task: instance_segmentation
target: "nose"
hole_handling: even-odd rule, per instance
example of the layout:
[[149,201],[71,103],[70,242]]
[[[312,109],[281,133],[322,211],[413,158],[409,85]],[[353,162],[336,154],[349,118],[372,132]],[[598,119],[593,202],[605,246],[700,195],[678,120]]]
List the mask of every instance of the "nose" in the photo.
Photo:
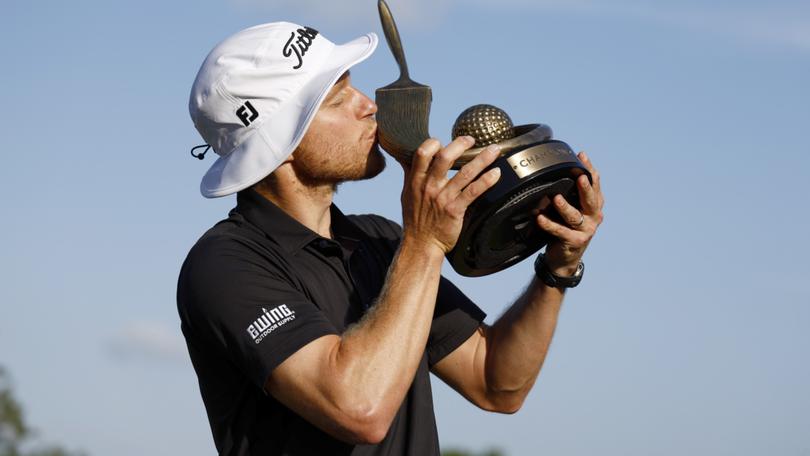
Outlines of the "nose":
[[375,102],[363,93],[359,91],[357,91],[360,97],[360,110],[362,118],[366,118],[372,116],[377,112],[378,108]]

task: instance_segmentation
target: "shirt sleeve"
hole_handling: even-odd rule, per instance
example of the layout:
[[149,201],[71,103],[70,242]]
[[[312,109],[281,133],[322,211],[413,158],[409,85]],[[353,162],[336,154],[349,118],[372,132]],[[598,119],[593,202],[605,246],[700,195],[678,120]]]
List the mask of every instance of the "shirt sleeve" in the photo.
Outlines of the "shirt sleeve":
[[474,333],[487,315],[449,280],[442,276],[440,281],[433,321],[429,335],[427,347],[428,362],[431,367],[456,349]]
[[235,241],[219,239],[195,246],[187,259],[180,276],[178,300],[190,330],[211,348],[224,354],[259,388],[263,388],[269,375],[279,364],[308,343],[320,337],[338,332],[316,305],[297,289],[283,271],[273,267],[273,263]]

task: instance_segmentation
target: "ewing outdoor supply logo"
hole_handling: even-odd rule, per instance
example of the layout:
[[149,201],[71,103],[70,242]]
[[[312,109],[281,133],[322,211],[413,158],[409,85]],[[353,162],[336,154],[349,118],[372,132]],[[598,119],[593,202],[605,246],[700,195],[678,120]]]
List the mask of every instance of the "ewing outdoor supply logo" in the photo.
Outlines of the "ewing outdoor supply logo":
[[299,69],[303,64],[303,57],[309,49],[312,43],[319,32],[316,30],[306,26],[305,28],[292,32],[282,51],[284,57],[289,57],[295,54],[297,61],[297,65],[293,66],[293,69]]
[[263,314],[250,325],[248,326],[247,331],[250,335],[256,344],[259,344],[264,338],[275,330],[287,323],[295,319],[295,312],[289,309],[285,303],[270,310],[262,308]]
[[238,108],[236,112],[237,116],[247,128],[250,124],[258,118],[259,115],[257,111],[250,102],[251,101],[246,101],[245,104]]

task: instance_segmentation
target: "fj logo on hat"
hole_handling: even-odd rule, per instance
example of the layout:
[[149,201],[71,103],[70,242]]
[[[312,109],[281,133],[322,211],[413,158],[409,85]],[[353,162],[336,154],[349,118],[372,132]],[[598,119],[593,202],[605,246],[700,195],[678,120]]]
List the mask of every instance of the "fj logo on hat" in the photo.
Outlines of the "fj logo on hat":
[[237,116],[247,128],[250,124],[257,119],[259,114],[250,102],[246,101],[236,112]]
[[297,59],[297,65],[293,66],[293,69],[299,69],[303,64],[303,57],[306,53],[311,45],[314,39],[318,35],[318,31],[309,27],[302,28],[299,28],[296,32],[292,32],[290,37],[283,48],[283,57],[290,57],[294,53]]

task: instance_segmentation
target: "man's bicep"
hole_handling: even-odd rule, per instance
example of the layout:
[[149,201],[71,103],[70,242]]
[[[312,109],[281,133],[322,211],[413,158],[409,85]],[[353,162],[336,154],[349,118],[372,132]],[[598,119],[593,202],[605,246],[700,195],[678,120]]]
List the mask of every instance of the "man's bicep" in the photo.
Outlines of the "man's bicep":
[[353,417],[349,416],[341,403],[340,383],[335,373],[335,358],[340,342],[340,337],[336,335],[327,335],[312,341],[287,358],[270,373],[265,385],[265,392],[271,395],[277,400],[309,422],[333,436],[345,441],[353,441],[359,438],[354,431]]
[[479,328],[486,314],[449,280],[442,276],[440,281],[434,314],[428,339],[427,350],[429,366],[432,366],[454,351],[472,336]]
[[242,318],[235,318],[236,322],[220,321],[226,325],[230,325],[232,329],[224,329],[222,337],[225,341],[220,346],[235,365],[251,382],[285,406],[317,427],[335,437],[345,441],[356,441],[361,439],[353,432],[355,422],[341,412],[339,386],[334,370],[334,357],[341,338],[320,319],[306,313],[313,307],[304,303],[286,304],[294,319],[285,321],[285,317],[276,322],[270,321],[271,309],[258,310],[265,316],[242,329],[246,324]]
[[433,365],[431,371],[445,383],[474,404],[486,409],[486,392],[485,365],[486,351],[485,334],[486,326],[482,324],[467,340],[449,354]]
[[485,368],[486,352],[486,334],[487,326],[482,322],[485,317],[484,312],[446,278],[442,277],[440,284],[435,313],[428,344],[428,355],[431,371],[463,396],[479,407],[487,408]]

